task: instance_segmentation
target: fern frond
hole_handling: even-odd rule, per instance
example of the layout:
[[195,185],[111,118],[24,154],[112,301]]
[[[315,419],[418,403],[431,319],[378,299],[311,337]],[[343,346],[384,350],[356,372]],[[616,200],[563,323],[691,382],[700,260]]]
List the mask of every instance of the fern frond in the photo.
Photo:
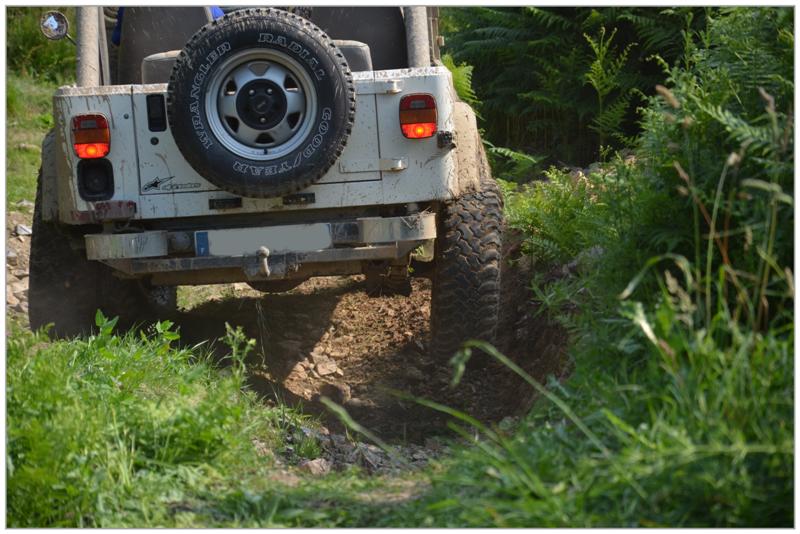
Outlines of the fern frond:
[[599,134],[602,138],[617,137],[620,132],[620,125],[623,123],[630,106],[631,97],[631,93],[625,93],[620,96],[610,105],[605,108],[602,112],[595,116],[589,128]]
[[545,28],[552,29],[568,30],[574,28],[575,24],[573,21],[550,10],[536,7],[527,7],[523,9],[527,15],[531,16],[537,23],[543,25]]
[[730,111],[722,108],[718,105],[709,105],[697,100],[698,107],[724,127],[731,139],[741,146],[758,151],[763,155],[767,155],[775,150],[773,132],[771,126],[767,125],[763,126],[757,126],[734,114]]
[[463,101],[470,104],[474,109],[480,107],[480,102],[472,87],[472,81],[473,67],[464,63],[456,65],[451,55],[445,54],[442,58],[442,62],[451,72],[454,86],[459,97]]

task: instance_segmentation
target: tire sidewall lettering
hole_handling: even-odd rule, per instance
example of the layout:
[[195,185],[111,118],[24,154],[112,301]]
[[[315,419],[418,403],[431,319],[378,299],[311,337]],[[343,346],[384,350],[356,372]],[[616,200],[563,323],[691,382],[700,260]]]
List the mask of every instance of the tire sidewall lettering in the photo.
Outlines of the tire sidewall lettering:
[[206,150],[210,149],[214,144],[213,136],[206,131],[205,110],[202,104],[202,98],[205,93],[206,86],[205,82],[215,63],[231,51],[232,47],[229,41],[224,41],[207,54],[204,62],[199,65],[196,69],[192,81],[190,93],[189,106],[190,118],[195,134],[200,142],[202,147]]
[[306,64],[310,71],[318,81],[322,81],[326,76],[324,69],[320,68],[320,62],[314,54],[306,47],[294,40],[285,36],[268,32],[263,32],[259,34],[258,43],[263,44],[275,45],[282,48],[286,51],[290,52],[302,62]]
[[292,170],[300,165],[304,159],[310,159],[322,144],[325,134],[330,131],[330,119],[332,116],[332,109],[325,107],[322,111],[319,124],[317,126],[317,131],[301,153],[296,154],[293,159],[291,155],[282,161],[267,165],[255,165],[251,163],[239,160],[233,162],[232,170],[238,173],[253,176],[271,176],[284,173]]

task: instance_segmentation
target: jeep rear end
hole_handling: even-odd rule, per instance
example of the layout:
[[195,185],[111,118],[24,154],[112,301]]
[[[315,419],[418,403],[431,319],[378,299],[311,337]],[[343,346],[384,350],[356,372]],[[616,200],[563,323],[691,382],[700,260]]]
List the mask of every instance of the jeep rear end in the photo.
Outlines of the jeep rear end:
[[[435,353],[450,354],[467,336],[491,340],[495,333],[499,293],[501,201],[489,170],[472,109],[457,98],[449,71],[440,63],[436,8],[300,8],[303,13],[272,9],[238,9],[216,18],[205,8],[125,8],[115,12],[92,7],[78,9],[78,84],[60,88],[54,96],[55,129],[45,140],[34,232],[42,236],[32,244],[31,326],[56,322],[56,333],[86,332],[86,318],[97,306],[125,316],[153,301],[174,307],[176,286],[244,281],[265,292],[284,291],[313,276],[367,274],[368,291],[408,293],[411,259],[434,265],[434,269],[415,268],[415,274],[433,277],[432,314]],[[109,19],[122,29],[120,47],[109,46],[109,25]],[[46,32],[60,32],[60,13],[42,21]],[[57,296],[50,288],[63,284]],[[90,290],[94,299],[81,299]]]
[[[365,262],[407,263],[410,252],[417,250],[419,259],[431,259],[436,230],[434,203],[454,198],[460,189],[454,152],[454,107],[457,103],[449,71],[441,65],[353,73],[357,107],[352,130],[339,160],[315,183],[295,193],[269,198],[238,196],[211,183],[187,162],[174,140],[166,115],[167,83],[63,87],[54,96],[58,172],[57,191],[45,191],[45,218],[71,225],[102,225],[102,232],[85,234],[87,258],[105,263],[127,276],[151,276],[154,285],[177,285],[244,281],[253,282],[287,278],[302,279],[317,275],[362,273]],[[103,153],[83,154],[76,140],[95,125],[96,116],[103,122],[96,129],[105,131],[109,144]],[[431,130],[410,131],[418,124],[403,121],[403,109],[427,107],[435,119]],[[267,177],[277,169],[267,163],[245,167],[254,178]]]

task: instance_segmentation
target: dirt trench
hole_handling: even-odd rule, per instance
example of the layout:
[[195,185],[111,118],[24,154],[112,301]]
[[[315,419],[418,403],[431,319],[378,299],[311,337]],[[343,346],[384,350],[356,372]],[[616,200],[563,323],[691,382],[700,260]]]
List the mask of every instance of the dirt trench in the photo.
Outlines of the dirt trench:
[[[507,368],[485,358],[469,366],[460,384],[451,388],[452,366],[430,355],[430,281],[414,278],[412,296],[367,296],[363,276],[315,278],[284,294],[263,294],[244,284],[182,288],[181,299],[186,307],[172,317],[180,329],[182,343],[189,346],[208,342],[221,358],[229,351],[222,341],[226,324],[242,327],[247,336],[258,341],[249,359],[251,387],[268,402],[282,401],[323,418],[324,423],[336,432],[343,428],[318,400],[324,395],[346,408],[356,421],[393,443],[424,443],[427,438],[445,433],[449,417],[395,393],[427,399],[465,412],[485,422],[495,422],[524,413],[534,400],[533,390]],[[549,375],[563,376],[567,371],[564,332],[536,315],[529,288],[530,268],[513,245],[505,255],[514,260],[503,274],[502,324],[499,348],[538,380]],[[7,291],[7,311],[27,318],[27,272],[30,235],[16,235],[30,227],[30,213],[9,212],[6,219]]]
[[[528,411],[534,399],[533,390],[511,371],[488,357],[472,363],[458,386],[450,386],[454,368],[430,355],[430,280],[414,278],[412,296],[388,296],[370,297],[366,294],[364,275],[312,279],[286,294],[261,294],[245,284],[233,284],[224,295],[218,293],[177,317],[183,340],[188,344],[223,337],[226,322],[240,327],[258,343],[251,359],[251,386],[265,397],[303,406],[304,411],[321,415],[333,429],[339,426],[319,401],[320,396],[326,396],[345,407],[355,420],[384,438],[394,441],[422,443],[430,436],[444,434],[449,417],[406,397],[424,398],[465,412],[485,422],[496,422]],[[567,371],[564,331],[536,315],[529,287],[530,269],[513,249],[508,254],[518,258],[505,271],[500,349],[538,380],[543,380],[550,374],[562,377]],[[221,354],[226,347],[217,346]]]

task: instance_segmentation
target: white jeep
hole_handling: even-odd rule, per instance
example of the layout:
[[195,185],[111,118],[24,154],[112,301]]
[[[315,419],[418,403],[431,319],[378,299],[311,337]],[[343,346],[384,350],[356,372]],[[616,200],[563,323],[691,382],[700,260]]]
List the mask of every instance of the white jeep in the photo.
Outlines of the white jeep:
[[[44,140],[32,238],[29,305],[31,328],[54,322],[54,335],[73,335],[89,331],[98,308],[129,323],[158,317],[176,306],[176,286],[244,282],[264,292],[287,291],[313,276],[366,274],[368,290],[408,293],[410,272],[432,278],[432,351],[449,357],[466,338],[494,341],[497,329],[501,268],[502,201],[488,166],[472,109],[457,98],[450,74],[440,61],[436,8],[326,7],[292,9],[232,8],[216,19],[208,8],[192,7],[77,8],[77,85],[59,88],[53,97],[55,128]],[[67,20],[58,12],[47,12],[41,22],[49,38],[67,36]]]

